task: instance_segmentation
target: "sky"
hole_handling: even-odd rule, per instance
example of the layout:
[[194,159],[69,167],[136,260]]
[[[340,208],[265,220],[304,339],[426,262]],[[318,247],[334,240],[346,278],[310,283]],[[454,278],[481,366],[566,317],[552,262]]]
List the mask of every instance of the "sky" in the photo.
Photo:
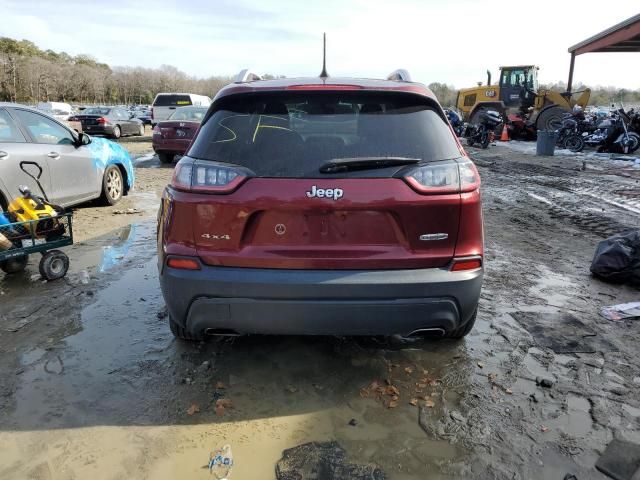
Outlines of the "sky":
[[[535,64],[540,66],[539,77],[543,84],[567,79],[570,56],[566,48],[640,12],[639,0],[546,0],[497,2],[465,0],[324,0],[320,2],[305,0],[156,0],[140,2],[81,0],[1,0],[0,36],[31,40],[41,48],[75,54],[86,53],[111,66],[133,66],[158,67],[163,64],[172,65],[193,76],[234,75],[243,68],[290,77],[319,75],[322,61],[322,33],[327,32],[327,69],[330,75],[382,78],[397,68],[407,69],[414,80],[425,83],[440,82],[466,88],[486,79],[486,70],[490,68],[496,80],[500,65]],[[640,53],[592,53],[576,57],[574,83],[640,89]]]

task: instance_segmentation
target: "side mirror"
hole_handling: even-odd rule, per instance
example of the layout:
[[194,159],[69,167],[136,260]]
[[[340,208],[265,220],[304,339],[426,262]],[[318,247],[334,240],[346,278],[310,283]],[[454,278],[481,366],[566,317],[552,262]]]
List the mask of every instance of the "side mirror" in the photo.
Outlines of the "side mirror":
[[79,137],[77,145],[80,146],[85,146],[90,144],[91,142],[91,137],[85,133],[79,133]]

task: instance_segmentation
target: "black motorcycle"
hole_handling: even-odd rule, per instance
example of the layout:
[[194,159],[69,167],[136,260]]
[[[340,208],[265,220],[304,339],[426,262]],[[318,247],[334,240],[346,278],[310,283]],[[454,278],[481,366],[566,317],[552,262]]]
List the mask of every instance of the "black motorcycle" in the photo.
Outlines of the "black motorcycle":
[[574,113],[568,113],[562,116],[562,126],[556,131],[557,135],[556,145],[560,148],[568,149],[573,152],[580,152],[584,147],[584,142],[582,134],[579,127],[579,120]]
[[489,144],[495,140],[495,131],[499,125],[503,123],[502,116],[497,111],[491,110],[487,110],[480,115],[479,123],[475,124],[467,124],[464,134],[467,142],[467,145],[472,146],[477,143],[483,149],[488,148]]
[[634,153],[640,146],[640,134],[630,130],[627,126],[631,123],[632,119],[622,108],[611,113],[611,117],[603,120],[597,125],[597,130],[584,138],[584,143],[589,146],[596,147],[598,152],[627,153]]

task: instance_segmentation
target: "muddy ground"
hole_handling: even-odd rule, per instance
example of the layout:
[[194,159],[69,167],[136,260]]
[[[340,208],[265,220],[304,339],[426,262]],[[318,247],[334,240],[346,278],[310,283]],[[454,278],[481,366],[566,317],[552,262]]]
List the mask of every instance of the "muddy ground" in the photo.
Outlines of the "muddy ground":
[[[589,265],[597,242],[611,233],[638,226],[640,215],[640,171],[623,162],[566,157],[540,158],[500,145],[483,152],[470,149],[482,175],[486,234],[486,274],[476,329],[462,342],[366,338],[245,337],[191,345],[175,341],[169,331],[157,277],[153,218],[158,195],[172,173],[147,154],[138,161],[138,191],[116,208],[82,207],[74,212],[80,242],[68,249],[72,267],[65,281],[40,282],[34,261],[23,275],[0,278],[0,479],[185,479],[214,478],[207,469],[210,453],[229,444],[234,458],[231,479],[270,479],[284,450],[306,442],[336,440],[345,450],[349,462],[378,466],[389,479],[562,479],[571,472],[578,480],[606,478],[593,467],[611,439],[618,438],[640,443],[640,321],[612,322],[599,316],[600,307],[640,299],[639,290],[606,284],[589,276]],[[148,140],[134,146],[136,155],[148,153]],[[126,208],[138,208],[142,213],[112,214]],[[550,381],[550,388],[538,384],[542,379]],[[83,283],[83,270],[89,273],[88,283]]]

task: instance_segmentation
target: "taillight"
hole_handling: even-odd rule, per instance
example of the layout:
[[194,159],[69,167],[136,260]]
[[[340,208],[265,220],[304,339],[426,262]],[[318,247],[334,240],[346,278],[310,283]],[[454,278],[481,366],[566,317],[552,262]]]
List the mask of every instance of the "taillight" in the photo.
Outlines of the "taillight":
[[105,124],[109,123],[107,119],[103,117],[100,117],[96,120],[98,124]]
[[154,135],[162,135],[161,129],[159,125],[156,124],[153,128],[152,133]]
[[167,261],[167,266],[173,268],[177,269],[190,270],[200,270],[200,265],[198,261],[194,259],[188,258],[184,258],[170,257]]
[[454,258],[450,270],[455,271],[474,270],[482,267],[482,257],[462,258]]
[[193,192],[212,193],[229,193],[236,189],[251,173],[246,170],[213,162],[194,160],[188,157],[183,157],[175,167],[174,174],[171,184],[174,188]]
[[409,169],[403,173],[405,181],[417,191],[424,194],[440,194],[464,192],[469,192],[477,189],[480,185],[480,177],[474,164],[468,158],[463,160],[432,163],[423,165]]

